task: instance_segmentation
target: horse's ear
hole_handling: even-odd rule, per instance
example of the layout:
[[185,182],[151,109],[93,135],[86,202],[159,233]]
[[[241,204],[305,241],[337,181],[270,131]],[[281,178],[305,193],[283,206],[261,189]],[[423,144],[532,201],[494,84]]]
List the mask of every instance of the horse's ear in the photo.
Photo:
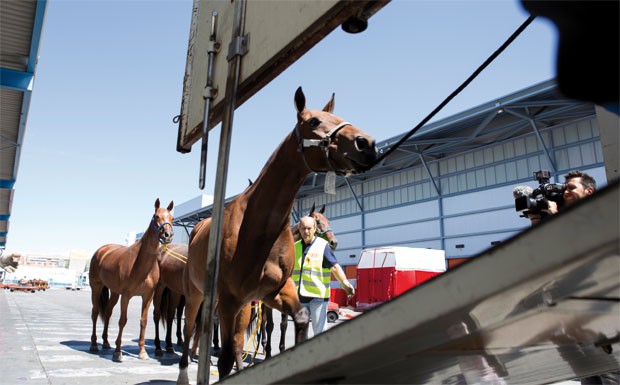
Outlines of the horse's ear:
[[155,202],[155,209],[158,209],[160,206],[160,201],[158,197]]
[[171,201],[167,208],[168,211],[172,211],[172,210],[174,206],[174,202],[172,201]]
[[325,207],[325,203],[320,210],[319,212],[320,214],[324,214],[326,206]]
[[299,116],[305,109],[305,102],[306,104],[305,96],[302,90],[302,89],[301,85],[296,91],[294,100],[296,109]]
[[324,112],[333,113],[333,112],[335,105],[335,93],[333,93],[331,98],[329,102],[327,103],[323,109]]
[[315,213],[315,204],[313,201],[313,204],[310,210],[309,215],[311,215],[314,211]]

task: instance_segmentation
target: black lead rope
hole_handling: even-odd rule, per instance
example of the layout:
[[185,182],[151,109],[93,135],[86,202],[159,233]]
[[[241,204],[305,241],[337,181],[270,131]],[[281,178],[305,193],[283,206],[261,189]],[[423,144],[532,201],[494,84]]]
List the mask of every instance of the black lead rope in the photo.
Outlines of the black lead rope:
[[372,166],[371,168],[375,166],[395,150],[415,133],[435,115],[447,104],[466,87],[495,59],[520,35],[535,18],[537,16],[530,16],[501,46],[474,71],[465,81],[442,102],[426,117],[416,126],[404,136],[393,146],[379,157]]

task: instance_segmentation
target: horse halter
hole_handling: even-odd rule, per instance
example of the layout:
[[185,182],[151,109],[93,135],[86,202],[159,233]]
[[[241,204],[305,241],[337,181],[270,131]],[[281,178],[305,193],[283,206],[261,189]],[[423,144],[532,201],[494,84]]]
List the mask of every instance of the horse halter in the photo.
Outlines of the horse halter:
[[317,229],[316,231],[316,235],[317,234],[320,236],[326,235],[327,233],[332,232],[333,234],[333,230],[330,228],[325,229],[327,230],[321,231]]
[[302,155],[305,164],[311,171],[316,172],[313,168],[309,166],[306,160],[304,152],[304,148],[314,147],[318,147],[323,151],[326,160],[331,170],[334,171],[330,161],[329,160],[329,146],[332,142],[333,137],[336,135],[339,130],[348,125],[352,125],[350,123],[345,121],[336,126],[323,137],[319,139],[306,139],[302,137],[299,128],[299,123],[295,127],[295,133],[299,143],[298,150]]
[[[165,222],[158,226],[157,225],[155,220],[155,216],[154,214],[151,221],[151,225],[154,230],[159,234],[164,227],[165,225],[169,225],[170,227],[171,232],[173,233],[173,225],[169,222]],[[171,241],[167,242],[161,239],[161,236],[158,236],[158,237],[160,244],[167,244],[171,243]]]

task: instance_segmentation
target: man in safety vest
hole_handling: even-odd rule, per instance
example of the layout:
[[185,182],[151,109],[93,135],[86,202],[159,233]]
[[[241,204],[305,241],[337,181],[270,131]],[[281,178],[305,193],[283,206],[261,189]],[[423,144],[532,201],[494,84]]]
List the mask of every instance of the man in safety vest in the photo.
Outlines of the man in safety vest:
[[316,222],[312,217],[306,216],[300,219],[299,229],[302,239],[295,243],[296,258],[292,278],[296,285],[301,303],[310,311],[311,318],[314,335],[317,335],[325,330],[330,292],[331,273],[332,272],[350,298],[356,291],[349,282],[326,240],[315,236],[316,228]]

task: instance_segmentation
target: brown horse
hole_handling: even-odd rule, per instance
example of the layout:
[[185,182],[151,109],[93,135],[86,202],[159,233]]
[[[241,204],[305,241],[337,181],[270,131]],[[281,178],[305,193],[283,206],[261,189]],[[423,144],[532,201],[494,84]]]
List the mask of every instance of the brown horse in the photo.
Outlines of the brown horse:
[[[160,248],[157,260],[159,268],[160,278],[155,290],[153,301],[154,308],[153,312],[153,316],[155,327],[155,356],[162,356],[163,352],[159,335],[159,323],[163,313],[165,322],[166,334],[165,340],[167,353],[175,353],[172,341],[172,327],[175,317],[177,320],[177,326],[176,330],[177,344],[181,345],[183,342],[182,327],[182,316],[185,305],[185,300],[183,294],[183,271],[187,262],[188,254],[188,246],[184,244],[172,244],[165,247]],[[194,343],[192,347],[192,356],[196,352],[199,339],[198,329],[196,329],[194,335]],[[217,337],[217,330],[214,330],[214,334],[213,339],[216,350],[219,349],[219,341]]]
[[[331,229],[329,220],[323,215],[325,211],[325,204],[317,213],[314,202],[308,216],[314,218],[317,224],[317,229],[316,234],[326,240],[332,250],[337,249],[338,241],[332,229]],[[271,337],[274,327],[273,313],[272,309],[263,303],[261,310],[263,313],[263,317],[264,322],[260,323],[261,331],[260,341],[265,353],[265,358],[271,358]],[[288,315],[284,313],[281,314],[279,352],[285,351],[285,340],[288,323]],[[291,227],[295,242],[299,241],[301,237],[299,230],[299,222]]]
[[159,269],[160,277],[156,287],[153,302],[154,307],[153,316],[155,327],[155,355],[159,356],[163,355],[159,335],[159,324],[162,312],[165,320],[166,334],[165,340],[166,344],[166,352],[170,353],[174,353],[172,341],[172,327],[175,316],[177,319],[177,339],[178,343],[182,343],[182,338],[180,330],[180,318],[179,309],[182,314],[183,287],[182,280],[184,267],[187,262],[188,250],[188,246],[184,244],[173,244],[160,248],[157,259]]
[[122,339],[122,333],[127,320],[127,308],[131,298],[138,295],[142,297],[142,308],[140,324],[139,351],[139,356],[142,360],[148,358],[144,345],[145,332],[147,321],[147,312],[153,297],[155,286],[159,279],[159,270],[156,262],[160,243],[170,243],[173,237],[172,218],[173,201],[166,209],[160,208],[160,202],[158,198],[155,202],[155,212],[148,226],[141,239],[129,246],[110,244],[102,246],[96,251],[91,260],[89,274],[92,304],[93,306],[91,316],[93,325],[90,351],[98,351],[96,331],[97,316],[101,316],[104,326],[102,337],[104,350],[111,347],[108,341],[108,327],[113,308],[121,295],[121,315],[119,321],[119,331],[113,356],[114,361],[122,361],[121,345]]
[[[291,277],[295,256],[293,237],[289,224],[294,201],[298,191],[309,172],[334,172],[340,174],[363,172],[370,168],[376,159],[374,139],[358,128],[331,113],[334,106],[333,96],[322,111],[305,109],[305,95],[299,87],[293,100],[297,111],[297,122],[293,130],[282,142],[270,158],[255,182],[228,204],[223,213],[222,240],[220,255],[220,267],[217,291],[222,344],[218,365],[220,379],[229,374],[235,362],[238,368],[242,368],[241,353],[244,341],[244,332],[249,322],[251,301],[263,299],[267,305],[293,317],[295,322],[295,340],[297,344],[307,338],[309,312],[301,304]],[[209,237],[210,221],[202,221],[193,230],[190,237],[189,257],[184,274],[184,291],[186,299],[186,317],[184,349],[180,363],[179,384],[186,384],[190,381],[187,374],[188,358],[188,337],[194,327],[194,321],[203,299],[204,279]]]

